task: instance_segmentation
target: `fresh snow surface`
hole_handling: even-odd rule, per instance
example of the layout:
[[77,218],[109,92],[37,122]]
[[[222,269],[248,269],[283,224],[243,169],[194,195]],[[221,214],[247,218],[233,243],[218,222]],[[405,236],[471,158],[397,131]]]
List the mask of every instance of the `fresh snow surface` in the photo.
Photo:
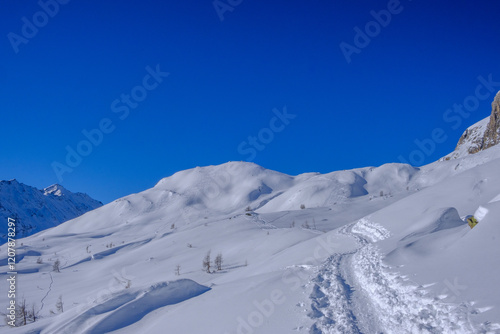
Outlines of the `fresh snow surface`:
[[[91,198],[87,195],[82,193],[72,193],[60,185],[55,184],[42,190],[37,189],[14,180],[8,181],[0,181],[0,217],[1,221],[7,221],[8,218],[15,218],[17,222],[16,230],[18,238],[24,237],[57,225],[63,222],[70,220],[98,207],[102,206],[102,203]],[[6,242],[6,234],[7,230],[3,229],[0,234],[0,243]]]
[[[251,163],[235,162],[183,171],[161,180],[155,187],[120,199],[60,225],[20,240],[17,244],[18,300],[23,298],[39,311],[40,320],[18,328],[0,327],[2,333],[231,333],[500,333],[500,291],[498,287],[500,248],[500,146],[473,155],[416,168],[401,163],[321,174],[313,173],[291,176],[268,170]],[[6,244],[0,247],[1,289],[7,291]],[[463,219],[470,214],[481,215],[480,223],[472,230]],[[202,261],[210,250],[213,272],[202,271]],[[222,270],[215,270],[213,260],[219,253],[223,256]],[[51,271],[55,260],[61,261],[61,272]],[[55,308],[59,297],[64,303],[64,313]],[[0,305],[8,305],[5,293],[0,295]]]

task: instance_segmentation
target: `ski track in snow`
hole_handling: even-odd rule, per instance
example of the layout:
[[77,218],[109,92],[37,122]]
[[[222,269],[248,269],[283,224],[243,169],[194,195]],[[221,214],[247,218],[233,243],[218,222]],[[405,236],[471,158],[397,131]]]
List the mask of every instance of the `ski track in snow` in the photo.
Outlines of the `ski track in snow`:
[[467,303],[456,304],[443,302],[438,297],[430,296],[423,287],[410,283],[402,276],[390,270],[391,268],[383,263],[381,254],[373,242],[389,238],[390,232],[365,218],[357,222],[340,228],[337,233],[350,236],[355,239],[359,246],[357,251],[335,254],[328,259],[318,270],[317,276],[313,280],[313,290],[310,296],[312,301],[309,317],[316,321],[310,330],[310,334],[353,334],[374,332],[388,334],[416,333],[429,334],[456,333],[500,333],[498,324],[485,323],[480,325],[474,325],[469,317],[480,312]]
[[44,307],[44,301],[47,297],[51,291],[53,282],[53,278],[51,273],[49,273],[49,274],[51,281],[49,285],[48,291],[47,292],[43,298],[41,300],[41,307],[39,311],[41,311]]

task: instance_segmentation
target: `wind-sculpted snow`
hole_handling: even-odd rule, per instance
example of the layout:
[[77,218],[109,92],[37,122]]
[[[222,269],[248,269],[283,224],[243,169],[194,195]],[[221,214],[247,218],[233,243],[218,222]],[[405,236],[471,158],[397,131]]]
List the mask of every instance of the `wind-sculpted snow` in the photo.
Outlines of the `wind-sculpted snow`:
[[128,291],[114,295],[104,302],[89,308],[71,320],[69,324],[60,327],[52,326],[41,332],[41,334],[49,333],[54,334],[72,334],[76,333],[89,334],[98,334],[111,332],[131,325],[139,321],[149,313],[164,306],[176,304],[200,295],[210,290],[210,288],[199,284],[189,279],[182,279],[177,281],[156,283],[144,291],[139,290],[133,291]]
[[493,199],[488,202],[491,203],[495,202],[500,201],[500,194],[498,194],[498,195],[493,198]]
[[459,227],[465,225],[465,223],[460,217],[457,210],[454,208],[439,208],[425,215],[424,218],[414,223],[409,230],[412,231],[400,240],[416,239],[423,236],[427,236],[433,233],[452,228]]
[[193,281],[188,279],[184,279],[168,283],[166,282],[151,286],[148,290],[140,294],[135,299],[124,304],[118,307],[112,312],[101,320],[88,331],[88,334],[97,334],[110,332],[130,325],[140,320],[145,316],[152,311],[165,306],[179,303],[186,300],[197,296],[210,290],[210,288],[200,285]]

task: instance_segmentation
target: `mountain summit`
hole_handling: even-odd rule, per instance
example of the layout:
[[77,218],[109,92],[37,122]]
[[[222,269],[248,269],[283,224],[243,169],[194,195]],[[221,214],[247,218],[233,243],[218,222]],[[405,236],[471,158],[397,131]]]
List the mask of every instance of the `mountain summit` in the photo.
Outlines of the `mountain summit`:
[[[74,193],[57,184],[48,187],[42,190],[21,183],[14,179],[7,181],[0,181],[0,219],[6,222],[9,217],[16,219],[16,238],[25,237],[45,229],[56,226],[61,223],[77,217],[87,212],[102,206],[102,203],[93,199],[86,194],[80,193]],[[6,241],[5,230],[0,236],[0,244]]]
[[50,186],[43,189],[44,195],[49,195],[51,194],[57,196],[64,196],[71,192],[69,192],[69,191],[62,186],[58,184],[54,184]]

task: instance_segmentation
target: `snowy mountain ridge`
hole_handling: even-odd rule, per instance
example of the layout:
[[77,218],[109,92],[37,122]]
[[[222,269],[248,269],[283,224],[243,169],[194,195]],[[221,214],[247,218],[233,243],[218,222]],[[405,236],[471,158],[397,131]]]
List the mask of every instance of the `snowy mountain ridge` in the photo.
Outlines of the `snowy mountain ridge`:
[[[42,190],[21,183],[14,179],[7,181],[0,181],[0,219],[6,222],[8,217],[17,219],[17,229],[18,237],[24,237],[48,228],[53,227],[65,221],[72,219],[98,207],[102,206],[102,203],[91,198],[87,195],[82,193],[72,193],[60,185],[55,184]],[[5,242],[5,233],[0,234],[0,243]]]

